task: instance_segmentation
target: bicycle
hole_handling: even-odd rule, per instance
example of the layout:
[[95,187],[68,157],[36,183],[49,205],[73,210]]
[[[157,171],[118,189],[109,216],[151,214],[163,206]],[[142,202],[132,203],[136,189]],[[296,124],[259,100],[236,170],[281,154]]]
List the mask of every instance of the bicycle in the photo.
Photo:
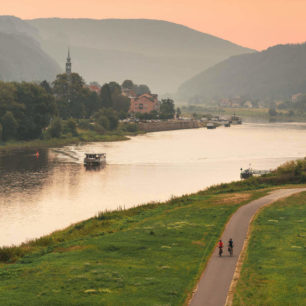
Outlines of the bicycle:
[[228,253],[229,251],[230,256],[233,256],[233,247],[229,246],[228,249]]
[[222,247],[219,247],[219,255],[221,258],[223,251]]

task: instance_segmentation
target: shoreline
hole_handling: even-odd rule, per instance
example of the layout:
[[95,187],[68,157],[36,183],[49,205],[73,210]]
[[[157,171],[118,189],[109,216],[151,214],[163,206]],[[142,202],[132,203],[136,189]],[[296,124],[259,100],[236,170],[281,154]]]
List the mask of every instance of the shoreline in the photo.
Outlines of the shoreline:
[[47,148],[54,147],[61,147],[67,145],[84,143],[95,142],[110,142],[125,141],[130,139],[129,136],[135,136],[142,135],[153,132],[169,131],[187,129],[195,129],[203,127],[197,121],[191,120],[187,121],[175,120],[170,121],[152,122],[140,122],[139,125],[140,129],[136,132],[116,131],[112,133],[104,134],[99,134],[88,131],[81,131],[78,136],[73,137],[61,138],[40,139],[36,139],[28,141],[11,141],[4,143],[0,143],[0,151],[18,150],[30,148],[35,149]]

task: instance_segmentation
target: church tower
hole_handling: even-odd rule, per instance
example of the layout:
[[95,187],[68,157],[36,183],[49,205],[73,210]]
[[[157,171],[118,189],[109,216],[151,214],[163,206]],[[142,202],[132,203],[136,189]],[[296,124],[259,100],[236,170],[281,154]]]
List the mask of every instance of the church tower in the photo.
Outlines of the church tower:
[[70,55],[70,51],[68,48],[68,54],[66,64],[66,74],[70,75],[71,73],[71,60]]

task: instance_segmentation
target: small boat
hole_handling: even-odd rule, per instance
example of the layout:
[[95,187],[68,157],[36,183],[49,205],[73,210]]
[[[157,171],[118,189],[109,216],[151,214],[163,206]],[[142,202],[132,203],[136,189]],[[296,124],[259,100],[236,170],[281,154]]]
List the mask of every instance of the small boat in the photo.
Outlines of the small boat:
[[206,127],[208,128],[206,129],[216,129],[216,125],[213,123],[207,123]]
[[233,124],[239,125],[242,124],[242,120],[241,117],[237,116],[235,114],[231,116],[230,122]]
[[230,127],[231,125],[230,121],[225,121],[224,123],[224,127]]
[[99,166],[106,163],[106,153],[85,153],[84,164],[84,165],[88,167],[93,166]]
[[267,175],[267,174],[271,173],[271,170],[255,170],[251,168],[245,169],[244,171],[241,167],[240,172],[241,170],[240,177],[242,179],[246,179],[255,176]]

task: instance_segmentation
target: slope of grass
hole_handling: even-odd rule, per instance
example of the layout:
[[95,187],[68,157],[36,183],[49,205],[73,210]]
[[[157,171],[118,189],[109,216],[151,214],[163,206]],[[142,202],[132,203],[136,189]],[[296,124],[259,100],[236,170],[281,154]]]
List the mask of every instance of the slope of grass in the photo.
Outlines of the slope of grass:
[[0,305],[178,305],[182,305],[194,287],[229,217],[241,205],[264,194],[264,190],[240,193],[216,194],[209,192],[195,194],[173,199],[165,203],[146,205],[127,210],[102,213],[96,217],[72,226],[66,229],[17,247],[0,249]]
[[305,255],[306,237],[306,192],[299,194],[278,202],[262,210],[252,225],[252,231],[245,262],[243,265],[240,278],[238,282],[233,305],[267,305],[271,306],[290,305],[306,305],[306,272],[305,265],[306,259]]

